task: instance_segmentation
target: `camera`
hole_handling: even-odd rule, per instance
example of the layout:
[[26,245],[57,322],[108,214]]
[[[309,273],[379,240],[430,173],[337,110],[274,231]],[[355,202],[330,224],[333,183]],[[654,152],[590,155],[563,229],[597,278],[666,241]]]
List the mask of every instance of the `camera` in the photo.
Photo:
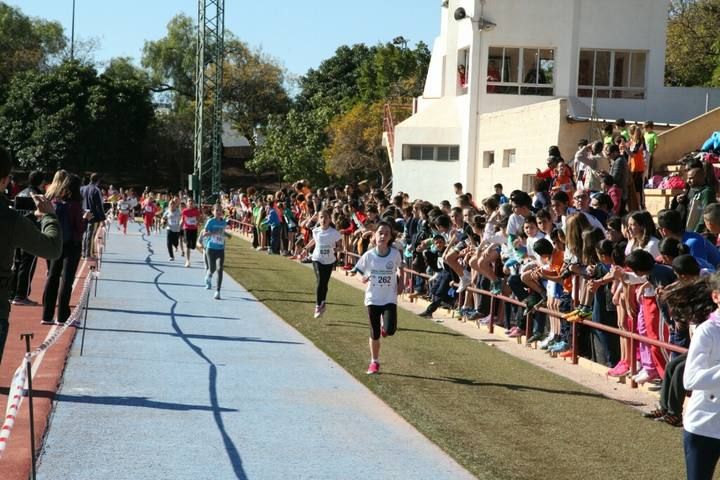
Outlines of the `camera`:
[[15,210],[22,211],[33,211],[37,208],[35,202],[32,197],[26,196],[16,196],[14,200],[14,206]]

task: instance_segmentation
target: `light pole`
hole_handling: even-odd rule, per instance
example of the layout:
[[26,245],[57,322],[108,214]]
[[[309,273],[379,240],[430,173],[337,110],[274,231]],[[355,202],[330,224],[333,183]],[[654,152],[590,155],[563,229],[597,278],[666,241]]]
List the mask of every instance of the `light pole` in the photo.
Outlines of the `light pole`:
[[75,0],[73,0],[72,3],[72,9],[71,30],[71,42],[70,59],[74,61],[74,43],[75,21]]

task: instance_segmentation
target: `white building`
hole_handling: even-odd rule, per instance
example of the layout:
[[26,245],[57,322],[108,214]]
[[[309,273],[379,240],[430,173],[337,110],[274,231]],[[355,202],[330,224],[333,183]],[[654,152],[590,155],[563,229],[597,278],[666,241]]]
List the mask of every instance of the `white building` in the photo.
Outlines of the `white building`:
[[[572,158],[578,139],[590,137],[592,93],[595,88],[597,118],[604,119],[625,118],[629,123],[652,120],[657,124],[680,124],[720,104],[720,92],[714,89],[665,87],[664,79],[667,14],[669,1],[659,0],[446,0],[441,8],[440,34],[435,40],[423,96],[418,98],[415,114],[395,127],[392,154],[394,191],[408,192],[412,198],[421,198],[436,202],[453,197],[452,183],[459,181],[479,198],[492,193],[492,184],[503,183],[506,192],[516,188],[530,189],[535,168],[544,166],[549,145],[558,145],[565,158]],[[465,77],[458,71],[465,66]]]

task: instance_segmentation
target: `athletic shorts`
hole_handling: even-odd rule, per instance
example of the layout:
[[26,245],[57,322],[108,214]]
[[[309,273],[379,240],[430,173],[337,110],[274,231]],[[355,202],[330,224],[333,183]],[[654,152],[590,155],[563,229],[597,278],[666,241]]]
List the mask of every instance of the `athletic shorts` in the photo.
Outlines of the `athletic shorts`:
[[397,305],[392,303],[380,306],[376,305],[368,305],[367,308],[370,326],[370,335],[373,340],[378,340],[382,335],[382,330],[384,330],[387,335],[394,335],[397,328]]
[[192,230],[186,229],[182,232],[184,232],[184,236],[186,243],[187,248],[190,249],[195,249],[195,248],[197,241],[197,234],[198,234],[197,230]]

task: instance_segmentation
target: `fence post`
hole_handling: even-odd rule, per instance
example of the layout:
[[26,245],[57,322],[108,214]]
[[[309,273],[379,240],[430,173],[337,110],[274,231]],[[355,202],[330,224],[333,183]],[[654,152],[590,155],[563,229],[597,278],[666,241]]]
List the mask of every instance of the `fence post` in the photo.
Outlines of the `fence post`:
[[637,383],[633,379],[637,372],[637,343],[634,337],[630,336],[630,378],[631,378],[630,382],[631,388],[637,388]]
[[[35,448],[34,425],[33,392],[32,385],[32,366],[28,355],[25,359],[27,371],[28,393],[30,431],[31,467],[32,479],[35,480],[36,476],[36,461]],[[30,341],[33,337],[33,333],[25,333],[20,335],[21,339],[25,339],[26,350],[26,354],[30,354],[31,348]]]
[[572,360],[572,364],[576,365],[578,364],[577,345],[578,341],[577,340],[578,335],[577,334],[577,322],[572,322],[572,340],[571,351],[572,355],[571,360]]
[[492,295],[490,295],[490,305],[489,318],[490,320],[488,325],[489,327],[489,333],[494,333],[494,319],[495,301],[495,297]]

